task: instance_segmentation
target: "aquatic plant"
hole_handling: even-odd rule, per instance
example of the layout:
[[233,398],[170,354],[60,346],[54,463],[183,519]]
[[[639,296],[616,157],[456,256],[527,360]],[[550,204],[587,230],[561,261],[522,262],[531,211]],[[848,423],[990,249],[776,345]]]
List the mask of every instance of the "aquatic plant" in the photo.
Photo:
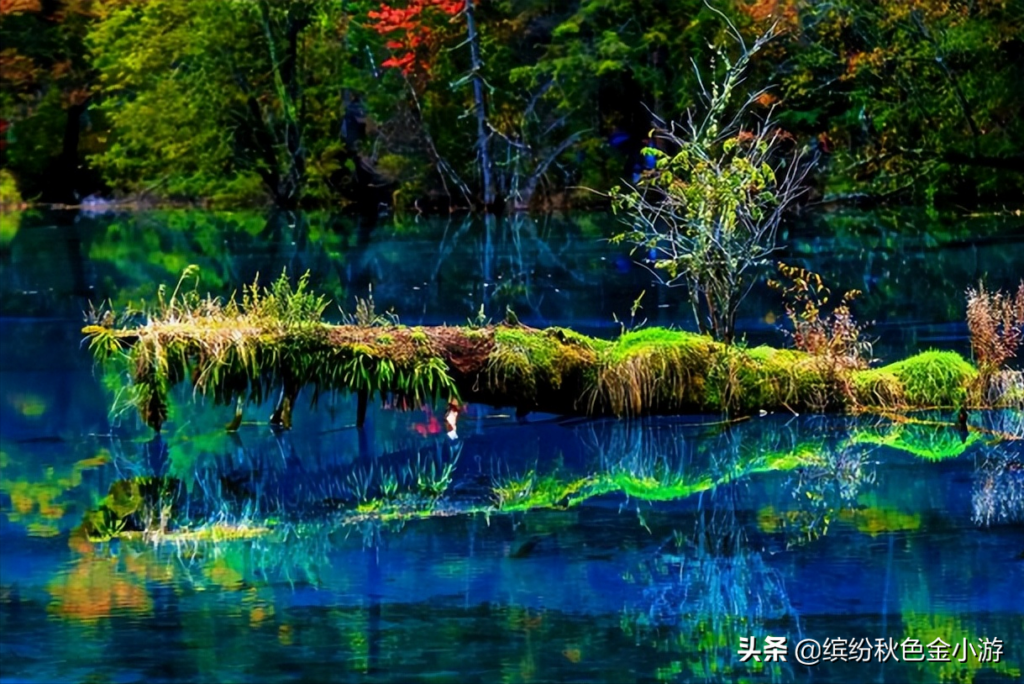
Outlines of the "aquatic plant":
[[610,486],[601,487],[604,478],[587,476],[565,477],[556,471],[540,477],[533,468],[520,475],[510,475],[494,478],[491,487],[493,503],[497,511],[504,512],[526,511],[541,509],[567,509],[595,495],[613,490]]
[[116,481],[110,486],[109,493],[97,507],[86,514],[80,527],[81,533],[90,540],[104,540],[122,535],[127,532],[167,532],[172,524],[172,512],[178,508],[180,489],[176,480],[156,477],[136,477]]
[[794,501],[798,502],[797,515],[782,517],[783,528],[787,536],[787,544],[791,545],[809,542],[825,535],[833,521],[842,514],[857,509],[857,498],[863,489],[875,483],[876,477],[874,470],[870,468],[869,449],[855,445],[845,445],[820,451],[806,466],[796,470],[788,483]]
[[370,493],[373,486],[373,464],[365,467],[354,467],[346,479],[346,484],[348,489],[359,503],[364,503],[370,500]]
[[451,485],[454,472],[461,454],[461,444],[456,444],[452,450],[452,455],[451,459],[445,459],[443,453],[439,447],[433,455],[425,457],[418,452],[415,461],[410,461],[406,469],[410,480],[416,483],[417,493],[429,499],[436,500],[442,497]]
[[976,460],[974,483],[972,489],[972,520],[977,525],[986,527],[995,524],[1024,522],[1024,452],[1017,444],[1004,442],[996,445],[986,446]]
[[368,288],[368,294],[366,298],[355,297],[356,305],[354,312],[348,313],[339,307],[342,323],[349,325],[355,325],[367,327],[374,326],[396,326],[400,324],[400,319],[392,310],[382,314],[377,314],[375,307],[372,284]]
[[647,291],[643,290],[637,297],[632,304],[630,309],[629,324],[624,319],[620,320],[617,315],[613,313],[613,321],[620,326],[620,336],[625,335],[626,333],[641,329],[647,324],[647,317],[637,322],[637,314],[643,308],[640,303]]
[[626,578],[643,587],[642,598],[628,613],[635,621],[637,630],[651,637],[662,637],[667,631],[686,654],[690,671],[700,678],[718,679],[741,668],[748,673],[748,667],[737,662],[735,646],[741,636],[764,636],[774,624],[774,633],[795,626],[799,631],[799,618],[790,601],[784,576],[764,560],[762,554],[752,549],[737,513],[735,497],[728,494],[720,497],[710,496],[700,499],[693,531],[676,530],[651,554],[640,561]]
[[967,288],[967,320],[971,338],[972,349],[979,368],[984,372],[990,372],[1000,368],[1010,359],[1015,357],[1024,336],[1024,280],[1022,280],[1015,294],[1008,294],[1001,291],[991,292],[986,291],[984,283],[980,281],[977,289]]
[[967,319],[973,353],[980,372],[979,382],[987,400],[994,404],[1001,400],[1008,405],[1018,405],[1024,407],[1024,376],[1021,371],[1003,370],[1007,362],[1015,357],[1024,338],[1024,280],[1022,280],[1015,294],[1005,293],[1001,291],[989,292],[985,289],[984,283],[980,281],[977,289],[971,288],[967,289]]

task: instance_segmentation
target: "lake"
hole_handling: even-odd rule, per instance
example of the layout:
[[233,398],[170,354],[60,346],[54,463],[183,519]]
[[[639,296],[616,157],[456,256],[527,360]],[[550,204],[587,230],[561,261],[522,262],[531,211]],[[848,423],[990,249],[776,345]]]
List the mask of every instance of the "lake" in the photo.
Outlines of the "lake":
[[[630,306],[645,291],[635,322],[692,328],[682,294],[657,286],[625,249],[607,243],[617,220],[604,214],[482,220],[409,218],[370,222],[325,215],[272,215],[171,210],[99,214],[40,212],[0,217],[0,682],[407,682],[1020,682],[1024,656],[1024,442],[992,439],[994,432],[1024,437],[1021,411],[973,412],[971,423],[989,432],[959,433],[952,412],[920,412],[903,422],[877,417],[766,415],[730,424],[713,415],[627,421],[563,419],[471,405],[460,419],[457,440],[446,436],[435,406],[404,412],[373,406],[364,430],[356,431],[354,398],[324,397],[315,409],[302,404],[289,433],[269,429],[270,406],[252,407],[237,434],[224,432],[232,410],[195,401],[184,387],[174,395],[166,428],[157,437],[125,410],[122,378],[99,372],[81,341],[82,311],[107,300],[119,307],[153,300],[161,282],[171,291],[186,265],[200,266],[200,289],[226,296],[243,284],[309,271],[312,284],[350,312],[360,296],[412,326],[503,318],[510,308],[529,326],[561,325],[608,338],[630,323]],[[945,219],[898,210],[811,217],[787,230],[779,259],[819,271],[835,290],[863,289],[854,312],[873,326],[875,356],[888,361],[930,347],[969,353],[963,291],[984,276],[990,287],[1011,287],[1024,273],[1024,232],[1020,219]],[[76,531],[124,482],[160,482],[182,525],[244,522],[270,530],[242,538],[86,541]],[[738,327],[748,342],[782,344],[783,311],[775,293],[762,285],[745,300]],[[422,511],[428,491],[433,515],[367,515],[374,500]]]

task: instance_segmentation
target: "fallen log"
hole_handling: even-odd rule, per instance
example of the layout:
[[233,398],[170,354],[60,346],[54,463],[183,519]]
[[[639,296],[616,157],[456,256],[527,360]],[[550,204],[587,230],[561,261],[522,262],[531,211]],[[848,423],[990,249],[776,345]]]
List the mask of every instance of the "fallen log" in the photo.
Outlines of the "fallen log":
[[847,368],[826,357],[770,347],[742,348],[684,331],[654,328],[627,333],[612,341],[588,337],[564,328],[535,329],[519,325],[412,327],[396,325],[333,325],[316,321],[289,323],[242,314],[220,315],[157,321],[125,329],[93,324],[83,329],[100,363],[127,363],[134,403],[146,423],[158,431],[166,418],[167,394],[174,385],[187,382],[199,393],[223,405],[259,404],[276,395],[278,403],[271,422],[288,429],[292,410],[305,387],[313,404],[325,392],[356,393],[362,418],[370,398],[415,408],[429,401],[454,399],[516,409],[519,416],[534,411],[576,416],[627,416],[725,412],[735,415],[782,411],[900,410],[981,404],[978,371],[955,352],[928,351],[887,366],[870,369]]

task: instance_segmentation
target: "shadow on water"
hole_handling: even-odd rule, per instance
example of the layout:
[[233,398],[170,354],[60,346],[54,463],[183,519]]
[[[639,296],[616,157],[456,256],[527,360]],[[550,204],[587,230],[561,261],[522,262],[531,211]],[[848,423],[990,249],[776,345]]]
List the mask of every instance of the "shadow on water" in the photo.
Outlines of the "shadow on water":
[[[355,431],[355,399],[324,396],[317,410],[297,410],[292,432],[270,430],[270,405],[252,409],[236,435],[224,432],[232,410],[196,402],[183,389],[172,398],[166,430],[157,438],[119,405],[124,382],[98,373],[80,344],[79,315],[84,299],[138,300],[194,262],[202,265],[204,285],[223,294],[239,282],[307,268],[330,296],[344,303],[372,283],[377,304],[398,309],[405,322],[460,322],[480,310],[499,318],[510,305],[529,323],[567,324],[598,333],[650,283],[643,271],[596,241],[614,226],[596,217],[481,223],[423,221],[365,229],[341,219],[154,211],[148,214],[82,217],[58,228],[52,216],[26,217],[0,249],[0,681],[536,681],[973,682],[1020,681],[1024,652],[1024,444],[1024,423],[1021,412],[975,413],[962,433],[952,412],[919,413],[908,423],[878,418],[765,416],[732,425],[694,416],[633,421],[563,420],[468,406],[451,440],[434,406],[403,413],[373,406],[363,432]],[[880,249],[877,263],[865,267],[840,230],[828,254],[799,252],[852,286],[886,272],[915,273],[914,291],[948,292],[921,300],[917,338],[890,338],[897,350],[960,318],[959,292],[985,269],[994,279],[1014,277],[1014,243],[972,243],[982,259],[968,264],[962,248],[924,245],[918,236]],[[916,639],[926,654],[936,641],[975,649],[964,660],[906,662],[901,645]],[[788,661],[741,660],[740,639],[788,638]],[[793,656],[801,639],[824,641],[837,661],[804,666]],[[898,660],[854,662],[865,640],[894,640]],[[910,307],[907,292],[881,289],[873,306]],[[678,310],[649,306],[650,322],[681,320]],[[982,649],[983,638],[1002,641],[998,663]]]

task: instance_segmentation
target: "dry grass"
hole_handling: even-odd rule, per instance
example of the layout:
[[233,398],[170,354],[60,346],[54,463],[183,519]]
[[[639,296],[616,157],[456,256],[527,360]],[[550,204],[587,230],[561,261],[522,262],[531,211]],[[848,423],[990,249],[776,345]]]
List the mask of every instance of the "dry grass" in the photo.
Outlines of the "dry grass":
[[971,288],[967,289],[967,321],[970,333],[973,354],[980,372],[980,389],[988,402],[994,403],[1018,390],[1019,379],[1012,373],[1001,373],[1002,369],[1008,361],[1016,357],[1024,335],[1024,279],[1014,294],[1000,292],[988,292],[980,281],[977,289]]

